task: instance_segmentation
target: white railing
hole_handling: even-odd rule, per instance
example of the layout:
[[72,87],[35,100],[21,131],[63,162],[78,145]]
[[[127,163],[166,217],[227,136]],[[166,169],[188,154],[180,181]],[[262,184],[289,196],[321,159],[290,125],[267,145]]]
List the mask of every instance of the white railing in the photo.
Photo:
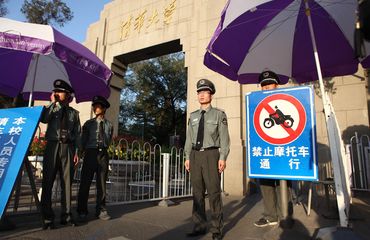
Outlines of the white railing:
[[[134,142],[130,148],[126,148],[122,155],[125,159],[110,160],[110,165],[111,171],[109,175],[109,186],[107,189],[108,201],[113,203],[160,200],[170,198],[191,196],[190,178],[183,165],[184,160],[183,151],[175,148],[171,148],[171,153],[162,153],[161,146],[157,145],[152,146],[146,142],[142,148],[138,145],[135,149]],[[122,150],[119,143],[117,149]]]
[[[182,149],[172,148],[169,153],[162,153],[162,148],[159,144],[152,145],[149,143],[140,144],[137,140],[130,143],[125,139],[120,139],[117,144],[111,147],[109,151],[115,153],[115,157],[109,160],[109,171],[107,183],[107,204],[131,203],[132,202],[153,201],[192,196],[189,173],[184,169],[184,153]],[[28,178],[23,173],[22,180],[22,184],[20,192],[22,205],[15,203],[14,194],[7,209],[8,212],[20,212],[37,210],[30,189]],[[82,166],[82,163],[76,170],[74,176],[74,181],[72,187],[72,203],[76,204]],[[59,176],[57,175],[54,186],[52,196],[54,206],[59,206],[61,193],[60,188]],[[41,196],[41,188],[42,172],[36,171],[35,176],[39,200]],[[96,192],[95,177],[90,189],[90,195],[89,202],[94,204]],[[42,162],[38,161],[38,166],[42,166]],[[22,193],[25,188],[28,191]],[[166,161],[164,156],[169,157]]]

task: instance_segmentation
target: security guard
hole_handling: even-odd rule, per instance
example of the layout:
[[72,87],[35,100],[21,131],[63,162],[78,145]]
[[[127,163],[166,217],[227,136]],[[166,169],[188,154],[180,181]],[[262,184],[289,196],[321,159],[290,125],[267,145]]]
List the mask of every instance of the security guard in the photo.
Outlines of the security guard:
[[83,126],[81,144],[84,155],[84,159],[81,176],[81,180],[78,198],[78,204],[77,211],[79,215],[80,221],[86,221],[86,217],[88,212],[88,206],[87,208],[90,186],[95,172],[96,174],[96,185],[97,189],[96,204],[96,217],[97,217],[103,220],[109,220],[110,216],[107,214],[105,199],[106,201],[106,183],[108,171],[109,158],[108,155],[107,150],[112,141],[113,131],[113,124],[105,118],[105,112],[110,106],[109,102],[104,97],[98,96],[94,96],[92,103],[93,110],[96,117],[87,121]]
[[213,239],[222,239],[223,221],[221,190],[220,182],[222,173],[226,167],[226,161],[229,151],[230,146],[227,119],[225,112],[210,105],[215,91],[215,87],[213,83],[206,79],[200,79],[197,84],[198,100],[200,104],[200,109],[191,113],[189,121],[185,146],[185,153],[186,157],[185,166],[186,170],[190,171],[193,190],[193,204],[192,217],[194,224],[193,231],[187,234],[190,237],[206,234],[207,228],[207,222],[205,210],[205,191],[207,190],[212,218],[212,225],[211,230]]
[[57,172],[59,172],[61,183],[61,224],[74,226],[75,224],[71,211],[71,189],[74,166],[78,163],[79,159],[77,154],[80,143],[80,135],[81,129],[79,116],[79,112],[68,105],[72,99],[72,95],[74,91],[70,85],[66,82],[58,79],[54,81],[54,89],[51,98],[51,104],[44,108],[41,118],[41,122],[47,123],[47,128],[45,137],[47,141],[44,157],[43,168],[42,191],[41,201],[43,221],[43,229],[54,228],[54,213],[51,207],[51,198],[53,185]]
[[[264,206],[264,210],[263,217],[254,223],[255,226],[260,227],[264,227],[273,225],[277,225],[279,223],[279,219],[282,220],[283,216],[281,211],[280,188],[280,181],[273,179],[259,179],[260,187]],[[259,76],[259,82],[262,90],[272,90],[277,88],[280,83],[278,75],[272,71],[268,70],[264,70]],[[291,200],[291,196],[288,205],[288,217],[285,221],[280,221],[280,225],[284,224],[283,228],[284,227],[290,227],[293,223],[291,216],[293,212],[293,208]],[[292,182],[288,181],[289,190]]]

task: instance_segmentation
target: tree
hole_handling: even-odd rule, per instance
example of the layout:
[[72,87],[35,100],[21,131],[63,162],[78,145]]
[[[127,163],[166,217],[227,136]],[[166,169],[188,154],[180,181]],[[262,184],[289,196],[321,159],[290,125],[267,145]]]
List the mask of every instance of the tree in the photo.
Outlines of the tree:
[[184,66],[184,57],[183,53],[176,53],[147,60],[129,65],[125,78],[125,87],[121,94],[120,120],[121,128],[121,133],[128,133],[145,138],[146,140],[155,139],[157,143],[164,144],[168,144],[169,136],[174,135],[180,135],[182,140],[185,140],[186,118],[186,107],[187,77],[186,70]]
[[[57,25],[62,26],[73,18],[73,14],[68,6],[61,0],[25,0],[22,6],[21,11],[25,16],[28,21],[32,23]],[[23,99],[21,95],[19,95],[13,99],[0,95],[0,107],[17,107],[26,106],[26,103]],[[0,0],[0,16],[7,14],[7,9],[4,5],[8,0]]]
[[61,0],[25,0],[22,6],[21,11],[25,16],[28,22],[40,24],[47,24],[54,25],[56,24],[62,27],[66,22],[70,21],[73,17],[73,13],[67,5]]
[[8,12],[8,10],[5,5],[5,2],[6,4],[7,0],[0,0],[0,17],[1,17],[5,16]]

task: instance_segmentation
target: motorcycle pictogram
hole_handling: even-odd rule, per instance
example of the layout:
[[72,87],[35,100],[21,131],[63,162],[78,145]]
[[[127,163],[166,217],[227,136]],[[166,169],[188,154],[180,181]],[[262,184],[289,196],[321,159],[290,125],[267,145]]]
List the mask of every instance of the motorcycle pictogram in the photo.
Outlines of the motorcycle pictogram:
[[291,128],[294,122],[293,117],[292,119],[291,115],[285,115],[280,111],[276,105],[275,107],[276,111],[274,113],[270,114],[269,113],[269,118],[265,118],[263,124],[265,128],[270,128],[274,126],[275,124],[279,125],[283,124],[283,126],[287,128]]

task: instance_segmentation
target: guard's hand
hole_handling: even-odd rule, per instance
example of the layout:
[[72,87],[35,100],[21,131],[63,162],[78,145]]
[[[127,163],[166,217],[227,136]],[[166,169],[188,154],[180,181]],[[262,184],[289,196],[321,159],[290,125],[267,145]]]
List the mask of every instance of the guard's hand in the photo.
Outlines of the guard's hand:
[[50,96],[50,101],[53,103],[56,101],[55,98],[54,92],[52,92]]
[[185,160],[185,168],[189,173],[190,169],[190,160]]
[[74,162],[74,166],[77,166],[79,162],[79,158],[77,152],[74,156],[73,160]]
[[225,170],[226,166],[226,161],[224,160],[219,160],[218,163],[218,167],[219,173],[221,173]]

